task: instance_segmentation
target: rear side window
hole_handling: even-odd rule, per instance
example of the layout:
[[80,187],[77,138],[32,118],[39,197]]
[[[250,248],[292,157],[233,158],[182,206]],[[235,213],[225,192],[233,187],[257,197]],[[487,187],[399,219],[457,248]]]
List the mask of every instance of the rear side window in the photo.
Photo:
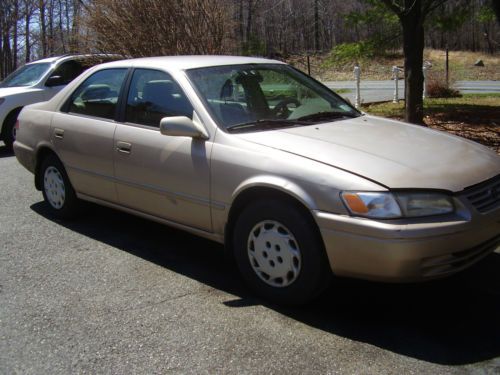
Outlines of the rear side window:
[[178,84],[173,79],[169,74],[161,71],[146,69],[136,69],[133,74],[128,95],[126,109],[126,122],[158,127],[162,118],[172,116],[185,116],[192,118],[193,112],[193,108]]
[[127,69],[107,69],[96,72],[89,77],[75,90],[70,99],[68,110],[70,112],[84,115],[109,119],[114,119],[120,90],[127,73]]
[[70,60],[63,63],[52,73],[51,77],[60,77],[59,81],[61,85],[65,85],[72,81],[75,78],[81,74],[86,68],[78,61]]

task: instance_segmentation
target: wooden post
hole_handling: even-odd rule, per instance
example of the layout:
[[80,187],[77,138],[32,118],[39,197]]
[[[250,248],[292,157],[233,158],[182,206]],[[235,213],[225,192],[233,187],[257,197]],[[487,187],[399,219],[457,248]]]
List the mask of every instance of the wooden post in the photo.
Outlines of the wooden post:
[[356,62],[356,64],[353,71],[355,79],[356,85],[355,107],[355,108],[359,108],[361,104],[360,85],[360,78],[361,70],[358,64]]
[[446,81],[446,85],[448,89],[449,87],[449,49],[450,48],[446,47],[446,60],[445,67]]
[[399,69],[397,66],[393,66],[392,68],[393,78],[395,82],[395,85],[393,97],[393,103],[398,103],[399,101],[399,90],[398,86],[399,74]]

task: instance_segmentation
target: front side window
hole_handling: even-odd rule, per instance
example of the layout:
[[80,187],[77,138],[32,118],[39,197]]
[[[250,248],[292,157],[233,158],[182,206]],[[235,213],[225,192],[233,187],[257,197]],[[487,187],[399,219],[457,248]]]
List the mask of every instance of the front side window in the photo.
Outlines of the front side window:
[[179,86],[169,74],[161,71],[146,69],[136,69],[133,74],[127,100],[125,121],[138,124],[158,127],[162,118],[172,116],[186,116],[192,119],[193,113],[193,108]]
[[37,83],[47,72],[50,68],[51,64],[49,63],[35,63],[26,65],[18,69],[5,78],[3,82],[0,85],[0,87],[14,87],[31,86]]
[[127,73],[127,69],[109,69],[98,71],[86,79],[74,92],[71,96],[68,111],[74,113],[90,116],[99,117],[109,119],[114,119],[120,90]]
[[307,76],[284,64],[249,64],[243,65],[223,66],[193,69],[187,71],[188,75],[201,97],[223,129],[230,131],[247,131],[273,129],[279,127],[304,126],[317,123],[335,121],[359,116],[361,114],[345,101],[325,87]]

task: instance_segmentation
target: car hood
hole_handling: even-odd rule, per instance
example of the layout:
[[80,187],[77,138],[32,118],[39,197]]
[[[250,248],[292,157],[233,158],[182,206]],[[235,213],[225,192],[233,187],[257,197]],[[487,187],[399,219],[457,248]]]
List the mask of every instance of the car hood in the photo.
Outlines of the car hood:
[[0,87],[0,97],[6,97],[14,95],[23,94],[30,92],[36,91],[40,91],[40,89],[32,87],[22,86],[24,87],[6,87],[4,88]]
[[391,189],[402,188],[441,189],[456,192],[500,174],[500,156],[483,146],[459,137],[420,126],[365,115],[358,118],[315,125],[269,131],[240,134],[236,135],[248,141],[305,157],[364,177]]

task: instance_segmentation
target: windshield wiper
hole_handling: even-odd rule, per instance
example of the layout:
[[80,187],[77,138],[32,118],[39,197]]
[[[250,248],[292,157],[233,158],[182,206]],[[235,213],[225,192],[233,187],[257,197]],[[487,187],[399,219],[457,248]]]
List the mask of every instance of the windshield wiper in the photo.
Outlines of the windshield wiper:
[[248,122],[231,125],[225,128],[229,131],[239,131],[253,128],[266,129],[271,129],[283,127],[299,126],[306,125],[311,125],[307,122],[298,120],[276,119],[262,119]]
[[348,118],[354,118],[360,116],[357,114],[348,112],[328,111],[323,111],[325,112],[320,112],[303,116],[297,119],[297,120],[302,121],[313,121],[330,120],[343,118],[347,117]]

